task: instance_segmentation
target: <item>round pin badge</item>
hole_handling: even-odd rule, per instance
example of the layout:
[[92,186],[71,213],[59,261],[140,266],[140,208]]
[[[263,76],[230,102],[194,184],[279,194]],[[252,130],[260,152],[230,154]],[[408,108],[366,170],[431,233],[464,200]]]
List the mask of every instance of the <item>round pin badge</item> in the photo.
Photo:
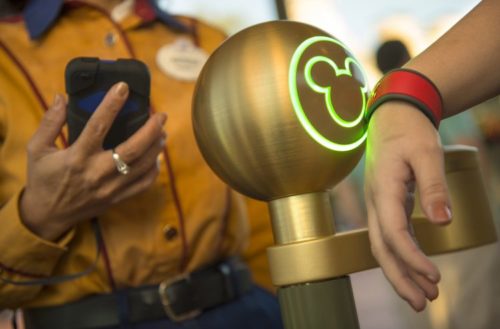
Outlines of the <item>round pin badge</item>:
[[162,46],[157,53],[156,60],[161,71],[168,76],[181,81],[195,81],[200,73],[202,68],[209,56],[202,48],[198,47],[188,38],[181,38],[172,43]]

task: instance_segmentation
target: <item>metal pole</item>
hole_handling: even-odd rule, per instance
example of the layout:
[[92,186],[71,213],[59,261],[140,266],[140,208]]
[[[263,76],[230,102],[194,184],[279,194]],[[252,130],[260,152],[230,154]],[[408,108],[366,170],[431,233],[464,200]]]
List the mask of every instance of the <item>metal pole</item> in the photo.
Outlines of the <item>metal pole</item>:
[[[281,286],[278,290],[278,295],[281,307],[285,328],[292,329],[359,329],[357,315],[349,277],[344,275],[339,277],[328,277],[303,281],[299,279]],[[330,200],[327,192],[322,192],[291,196],[271,201],[269,205],[273,227],[274,238],[277,245],[285,247],[303,245],[335,234],[335,229]],[[321,272],[321,266],[317,266],[317,262],[330,263],[323,257],[322,246],[318,246],[316,254],[305,257],[301,257],[303,262],[301,266],[305,271],[309,272],[309,277],[314,278],[318,271]],[[284,264],[279,266],[283,270],[288,269],[296,273],[292,258],[296,258],[292,252],[286,257],[280,257]],[[271,266],[276,266],[274,259],[270,259]]]
[[281,307],[284,324],[286,329],[303,329],[307,328],[322,329],[359,329],[359,324],[349,276],[342,277],[318,282],[289,286],[278,289],[278,296]]

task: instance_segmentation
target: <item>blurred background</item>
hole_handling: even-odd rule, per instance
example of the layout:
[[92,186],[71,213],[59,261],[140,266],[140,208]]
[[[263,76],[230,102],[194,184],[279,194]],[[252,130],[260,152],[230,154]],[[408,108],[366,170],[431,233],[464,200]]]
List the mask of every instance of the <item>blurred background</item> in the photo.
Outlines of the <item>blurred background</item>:
[[[322,28],[346,43],[365,68],[372,87],[385,70],[403,65],[408,59],[417,54],[436,39],[480,1],[474,0],[421,0],[417,1],[403,0],[396,1],[388,0],[371,1],[363,0],[221,0],[214,1],[199,0],[160,0],[161,8],[173,14],[193,16],[217,26],[231,35],[246,27],[261,22],[281,18],[303,21]],[[500,329],[500,284],[498,278],[500,271],[500,249],[498,244],[452,254],[433,257],[442,272],[442,281],[439,298],[428,306],[425,311],[417,314],[396,296],[378,268],[351,275],[361,329],[454,329],[458,328],[477,329]],[[490,199],[498,227],[500,221],[500,102],[496,97],[467,112],[443,122],[440,132],[444,144],[466,144],[479,147],[484,174],[490,193]],[[362,193],[363,160],[353,173],[331,192],[335,217],[341,229],[350,229],[364,226],[366,218]],[[0,317],[0,328],[10,328],[7,323],[8,314],[4,312]]]

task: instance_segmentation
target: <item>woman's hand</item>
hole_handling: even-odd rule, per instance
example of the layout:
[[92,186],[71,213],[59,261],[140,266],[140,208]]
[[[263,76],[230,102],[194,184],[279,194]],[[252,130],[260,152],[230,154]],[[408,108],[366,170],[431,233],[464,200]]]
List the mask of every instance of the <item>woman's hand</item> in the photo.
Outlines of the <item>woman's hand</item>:
[[419,193],[422,209],[431,222],[441,225],[451,222],[450,205],[444,171],[444,159],[438,133],[429,119],[411,105],[403,102],[391,101],[380,106],[372,116],[368,131],[365,177],[365,194],[367,206],[369,234],[372,251],[384,273],[399,295],[403,298],[417,311],[424,310],[427,300],[434,300],[438,295],[438,285],[440,274],[436,266],[423,254],[414,238],[410,217],[413,206],[413,194],[415,186]]
[[121,81],[110,89],[76,141],[66,149],[58,149],[55,145],[55,141],[65,123],[66,113],[65,109],[66,105],[62,96],[57,95],[53,105],[45,115],[38,129],[30,141],[27,148],[28,157],[27,182],[20,201],[20,211],[21,217],[26,226],[42,238],[49,240],[56,239],[79,222],[97,216],[113,204],[144,190],[152,184],[158,174],[157,157],[162,150],[165,140],[163,125],[166,119],[164,114],[152,115],[146,123],[130,138],[118,146],[115,150],[130,167],[130,172],[123,176],[116,169],[110,150],[105,151],[102,147],[103,141],[116,116],[120,111],[128,96],[128,86]]

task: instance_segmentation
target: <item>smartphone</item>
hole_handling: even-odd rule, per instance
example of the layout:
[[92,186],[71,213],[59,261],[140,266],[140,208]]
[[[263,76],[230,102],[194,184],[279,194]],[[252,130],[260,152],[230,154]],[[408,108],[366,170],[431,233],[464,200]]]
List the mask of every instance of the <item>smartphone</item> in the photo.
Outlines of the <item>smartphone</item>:
[[150,114],[149,104],[150,86],[150,76],[148,68],[143,62],[133,59],[103,60],[92,57],[80,57],[71,60],[67,65],[65,72],[66,91],[68,96],[67,116],[68,132],[68,141],[71,145],[78,137],[84,128],[87,122],[103,99],[105,95],[114,84],[121,81],[126,82],[129,87],[129,94],[128,99],[115,119],[103,143],[103,149],[112,149],[124,141],[137,131],[147,120]]

